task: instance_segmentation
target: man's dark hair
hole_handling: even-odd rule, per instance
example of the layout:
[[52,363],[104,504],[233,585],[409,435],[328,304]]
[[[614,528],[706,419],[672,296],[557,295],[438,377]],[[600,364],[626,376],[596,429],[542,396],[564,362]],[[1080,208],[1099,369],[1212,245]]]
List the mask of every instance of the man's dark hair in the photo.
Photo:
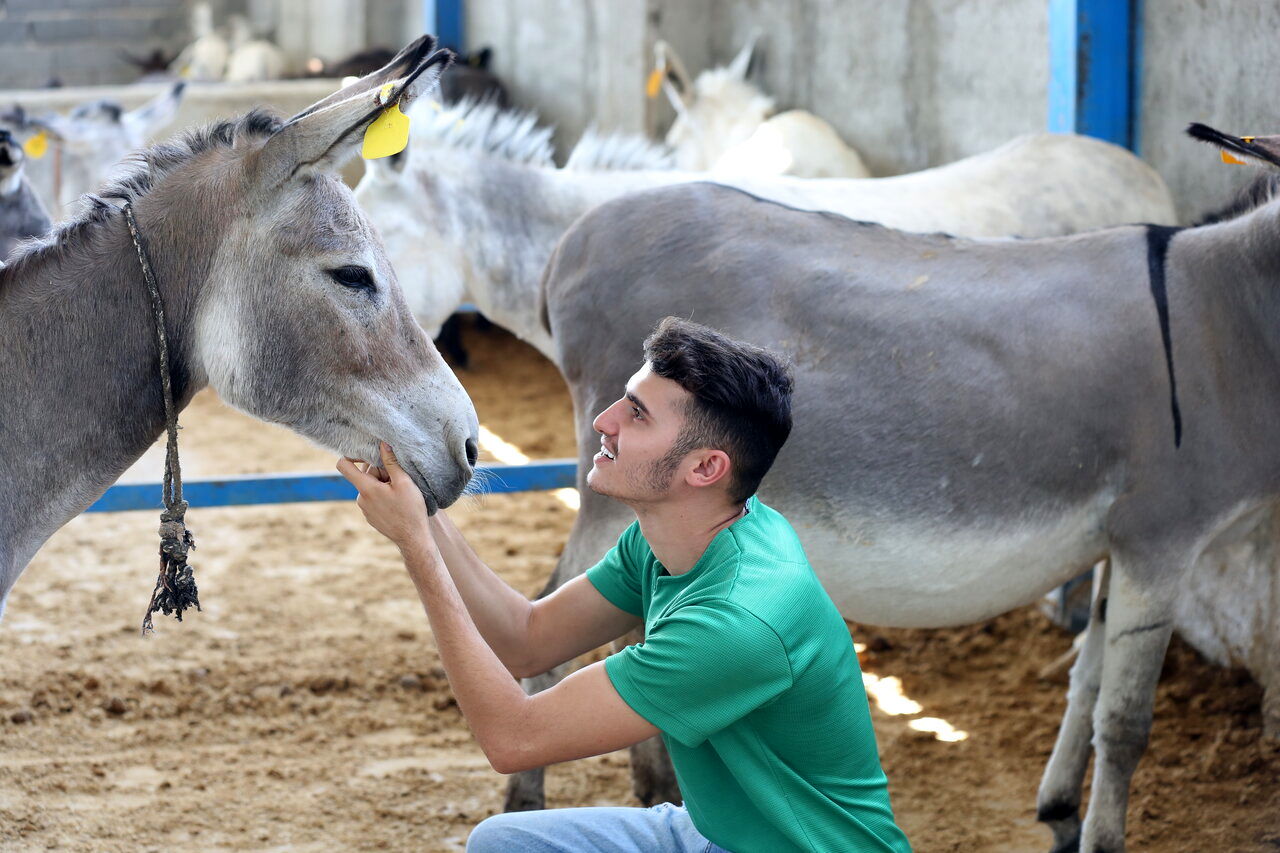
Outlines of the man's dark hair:
[[666,317],[644,342],[644,356],[654,374],[673,380],[692,396],[681,433],[659,467],[659,475],[669,477],[673,467],[689,452],[702,447],[723,450],[733,463],[729,494],[734,503],[744,501],[754,493],[788,437],[791,427],[791,395],[793,384],[789,368],[778,356],[764,349],[729,338],[711,328],[675,317]]

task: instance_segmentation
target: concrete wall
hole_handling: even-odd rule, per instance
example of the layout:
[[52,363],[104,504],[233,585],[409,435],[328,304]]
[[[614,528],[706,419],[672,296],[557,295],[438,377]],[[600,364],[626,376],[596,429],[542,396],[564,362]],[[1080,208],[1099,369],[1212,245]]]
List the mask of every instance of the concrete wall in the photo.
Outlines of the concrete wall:
[[465,31],[469,49],[488,45],[494,48],[491,68],[507,85],[516,104],[535,108],[546,122],[558,126],[557,143],[562,150],[573,143],[588,124],[594,122],[605,128],[641,132],[644,128],[645,102],[643,88],[650,53],[646,50],[647,0],[472,0],[466,3]]
[[711,54],[718,64],[729,61],[757,27],[762,33],[762,74],[757,79],[766,91],[776,97],[780,108],[802,107],[823,116],[861,153],[874,175],[897,174],[943,163],[992,148],[1019,134],[1043,129],[1047,112],[1047,2],[1040,0],[983,1],[933,0],[887,3],[877,0],[712,0]]
[[[0,90],[44,87],[54,78],[66,86],[130,83],[138,78],[139,72],[121,55],[125,51],[141,58],[157,48],[174,55],[191,40],[191,8],[196,0],[0,0]],[[245,14],[257,34],[274,38],[286,53],[293,73],[302,73],[306,60],[314,56],[333,61],[369,46],[399,48],[424,31],[421,0],[208,0],[216,26],[225,30],[229,14]]]
[[1182,131],[1190,121],[1199,121],[1237,135],[1280,133],[1280,108],[1275,89],[1276,35],[1280,30],[1280,4],[1272,2],[1205,2],[1201,0],[1145,0],[1141,122],[1140,126],[1142,154],[1169,182],[1183,220],[1193,220],[1207,209],[1217,208],[1255,173],[1253,168],[1225,166],[1212,148],[1188,139]]
[[172,0],[3,0],[0,4],[0,88],[40,87],[54,78],[69,86],[130,81],[139,75],[121,54],[123,50],[141,58],[157,47],[172,53],[189,40],[189,21],[185,3]]
[[[672,41],[692,72],[731,60],[754,27],[763,32],[761,82],[782,108],[806,108],[829,120],[863,155],[874,174],[895,174],[940,164],[992,148],[1017,134],[1044,129],[1047,115],[1048,59],[1048,0],[621,0],[467,0],[467,46],[493,46],[496,70],[512,86],[518,102],[535,109],[558,126],[562,151],[592,121],[609,128],[663,133],[672,118],[664,99],[646,103],[642,90],[655,38]],[[1280,4],[1186,0],[1145,0],[1141,135],[1142,155],[1168,180],[1184,220],[1223,203],[1253,175],[1250,169],[1224,167],[1211,149],[1186,139],[1181,130],[1194,119],[1242,134],[1280,132],[1271,83],[1275,33],[1280,31]]]

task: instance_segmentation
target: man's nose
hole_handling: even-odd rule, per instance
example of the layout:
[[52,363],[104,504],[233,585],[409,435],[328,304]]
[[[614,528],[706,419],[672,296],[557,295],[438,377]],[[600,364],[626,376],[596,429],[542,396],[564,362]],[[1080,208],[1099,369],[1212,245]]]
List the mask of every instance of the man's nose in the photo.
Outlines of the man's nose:
[[597,415],[592,424],[593,428],[597,433],[608,434],[611,423],[611,419],[608,417],[614,406],[610,406]]

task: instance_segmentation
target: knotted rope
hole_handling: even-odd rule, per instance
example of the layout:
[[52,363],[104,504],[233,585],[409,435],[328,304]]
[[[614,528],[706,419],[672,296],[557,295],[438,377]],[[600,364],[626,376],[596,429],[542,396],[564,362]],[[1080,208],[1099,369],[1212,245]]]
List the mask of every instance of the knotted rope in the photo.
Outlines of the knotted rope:
[[142,623],[142,635],[154,630],[151,615],[157,611],[174,616],[181,622],[183,612],[190,607],[200,608],[192,567],[187,562],[188,552],[195,548],[194,537],[185,524],[185,515],[188,505],[182,495],[182,482],[177,443],[177,413],[173,398],[163,303],[130,203],[126,201],[122,207],[149,292],[156,333],[167,436],[167,444],[162,496],[165,508],[161,515],[159,556],[161,567],[153,593]]

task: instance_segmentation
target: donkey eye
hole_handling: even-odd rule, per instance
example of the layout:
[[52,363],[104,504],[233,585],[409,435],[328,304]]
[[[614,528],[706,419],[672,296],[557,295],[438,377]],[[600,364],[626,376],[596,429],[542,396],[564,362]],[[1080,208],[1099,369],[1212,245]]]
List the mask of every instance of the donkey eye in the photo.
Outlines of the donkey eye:
[[366,268],[355,266],[348,266],[327,270],[327,274],[335,281],[343,286],[359,290],[374,291],[375,287],[370,273]]

